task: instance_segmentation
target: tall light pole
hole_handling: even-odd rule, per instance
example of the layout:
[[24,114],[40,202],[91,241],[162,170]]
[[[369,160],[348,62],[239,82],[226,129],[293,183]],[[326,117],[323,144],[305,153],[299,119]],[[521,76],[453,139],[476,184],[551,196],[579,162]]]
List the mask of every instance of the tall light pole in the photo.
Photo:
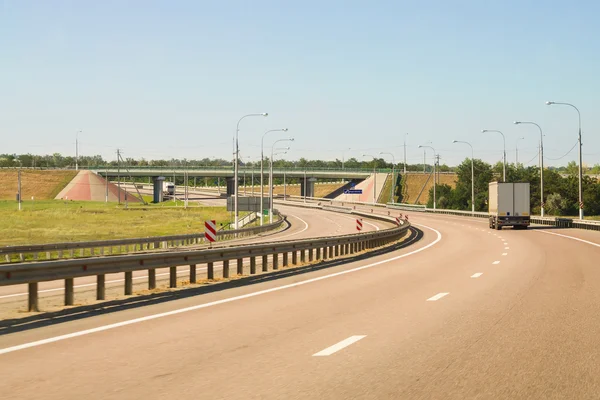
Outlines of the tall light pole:
[[506,143],[504,134],[501,131],[497,130],[489,130],[485,129],[481,131],[482,133],[491,132],[496,132],[501,134],[503,139],[503,182],[506,182]]
[[345,157],[345,153],[346,151],[350,151],[351,149],[352,148],[347,148],[342,151],[342,170],[344,170]]
[[475,212],[474,201],[474,153],[473,146],[469,143],[470,142],[453,140],[453,143],[458,143],[465,144],[471,147],[472,152],[471,163],[471,185],[472,211],[473,216]]
[[367,154],[363,154],[363,157],[372,157],[373,159],[373,175],[374,179],[373,192],[373,204],[377,203],[376,202],[376,158],[375,156]]
[[434,180],[433,185],[433,197],[434,195],[433,204],[433,209],[436,210],[436,182],[435,184],[436,168],[435,157],[436,153],[435,149],[431,146],[423,145],[419,145],[419,148],[428,148],[432,150],[433,152],[434,157],[433,170],[433,176]]
[[239,225],[238,221],[239,217],[238,204],[238,168],[239,146],[238,140],[239,132],[239,127],[240,123],[244,118],[248,117],[257,116],[261,116],[265,117],[268,116],[268,113],[259,113],[255,114],[248,114],[242,117],[238,121],[235,136],[235,145],[234,168],[234,229],[238,229]]
[[[524,137],[518,137],[516,140],[515,149],[516,160],[516,164],[515,165],[517,169],[519,166],[519,161],[518,145],[519,141],[524,139]],[[515,124],[517,123],[516,121]]]
[[79,156],[78,147],[78,135],[83,131],[79,130],[76,134],[76,156],[75,160],[76,162],[76,171],[78,171],[78,160]]
[[406,148],[407,144],[406,143],[406,139],[408,135],[408,133],[406,133],[404,137],[404,167],[403,171],[405,175],[407,171],[407,153]]
[[395,184],[395,179],[394,181],[395,175],[395,158],[393,154],[388,152],[381,152],[378,154],[383,155],[383,154],[390,155],[392,158],[392,183],[390,191],[390,203],[394,203],[394,195],[393,195]]
[[540,134],[539,150],[540,172],[540,183],[541,213],[542,218],[545,214],[544,191],[544,182],[543,178],[544,164],[543,141],[543,132],[541,127],[537,123],[525,121],[515,121],[514,124],[528,124],[537,126]]
[[260,221],[260,225],[263,226],[263,217],[264,203],[263,199],[264,195],[264,189],[263,191],[264,185],[263,181],[264,175],[263,165],[264,159],[264,139],[267,134],[271,132],[287,132],[289,128],[284,128],[280,129],[269,130],[262,135],[261,142],[261,151],[260,174],[260,182],[261,188],[260,195],[261,193],[260,206],[260,215],[261,213]]
[[580,112],[578,108],[572,104],[568,103],[560,102],[547,101],[546,104],[549,105],[562,105],[569,106],[573,108],[577,111],[578,115],[579,128],[578,132],[579,152],[579,218],[582,219],[584,218],[583,202],[582,177],[583,173],[582,172],[582,147],[581,124],[581,117]]
[[270,165],[269,184],[269,200],[270,198],[269,205],[269,222],[272,223],[273,221],[273,159],[275,147],[275,144],[286,141],[291,142],[295,140],[292,138],[287,138],[283,139],[280,139],[274,142],[272,146],[271,153]]

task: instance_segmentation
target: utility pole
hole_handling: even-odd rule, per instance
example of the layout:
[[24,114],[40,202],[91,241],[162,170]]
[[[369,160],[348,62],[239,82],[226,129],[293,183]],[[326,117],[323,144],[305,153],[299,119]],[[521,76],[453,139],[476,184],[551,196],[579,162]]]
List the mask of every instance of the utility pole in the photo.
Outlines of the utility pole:
[[108,203],[109,195],[109,191],[108,176],[108,172],[106,168],[105,171],[105,177],[106,189],[105,198],[105,202]]
[[435,168],[437,172],[437,176],[435,177],[434,182],[436,182],[437,185],[439,185],[440,181],[439,167],[440,163],[439,164],[440,159],[440,155],[438,153],[435,158],[436,168]]
[[75,157],[76,165],[76,169],[78,172],[78,160],[79,156],[78,147],[78,134],[81,133],[81,130],[76,133],[76,159]]
[[118,203],[120,206],[121,202],[121,196],[120,177],[120,149],[117,149],[117,154],[118,172],[117,178],[118,180]]
[[423,168],[423,173],[426,173],[426,153],[424,149]]
[[21,203],[22,203],[21,181],[21,167],[19,167],[18,174],[18,210],[21,211],[22,207]]
[[406,142],[406,138],[408,135],[408,133],[406,133],[404,137],[404,167],[403,171],[405,175],[407,171],[407,157],[406,146],[407,146]]

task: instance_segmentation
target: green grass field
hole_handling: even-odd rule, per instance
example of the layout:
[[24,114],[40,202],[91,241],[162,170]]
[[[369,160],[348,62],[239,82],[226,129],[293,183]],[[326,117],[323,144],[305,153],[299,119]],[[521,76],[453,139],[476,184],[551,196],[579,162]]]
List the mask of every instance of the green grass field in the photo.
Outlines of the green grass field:
[[200,207],[196,205],[183,209],[183,202],[167,202],[156,205],[132,205],[127,209],[114,203],[47,200],[48,201],[22,202],[22,211],[18,211],[16,201],[0,201],[0,245],[44,244],[43,243],[113,239],[195,233],[204,231],[204,222],[209,219],[217,221],[217,225],[226,224],[231,219],[231,213],[226,211],[225,207]]

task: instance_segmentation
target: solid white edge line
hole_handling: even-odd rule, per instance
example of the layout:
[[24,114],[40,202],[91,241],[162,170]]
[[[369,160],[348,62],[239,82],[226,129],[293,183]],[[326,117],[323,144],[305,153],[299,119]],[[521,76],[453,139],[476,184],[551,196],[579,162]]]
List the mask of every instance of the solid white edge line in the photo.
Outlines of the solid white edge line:
[[484,274],[482,273],[476,273],[472,275],[471,278],[478,278]]
[[506,256],[509,254],[507,253],[502,253],[502,256]]
[[496,265],[500,264],[500,261],[495,261],[491,264]]
[[295,218],[299,220],[306,225],[305,226],[301,231],[286,235],[277,237],[277,239],[280,239],[290,237],[304,232],[309,228],[309,224],[301,218],[295,215],[289,214],[287,215]]
[[426,300],[427,301],[436,301],[448,295],[450,293],[446,292],[441,292],[443,293],[439,293],[434,296],[433,296]]
[[354,335],[331,346],[317,353],[313,354],[313,357],[329,356],[353,344],[366,337],[366,335]]
[[432,243],[408,253],[403,254],[384,260],[347,270],[294,283],[237,296],[197,305],[137,318],[120,322],[58,336],[1,349],[0,350],[0,355],[69,339],[130,325],[143,322],[188,312],[258,296],[324,280],[371,268],[407,257],[421,252],[426,250],[437,244],[442,238],[442,234],[437,230],[428,226],[413,223],[412,225],[424,227],[436,233],[437,237]]
[[536,230],[536,232],[557,236],[577,241],[591,245],[596,247],[600,247],[600,244],[582,239],[566,235],[550,232],[543,230]]

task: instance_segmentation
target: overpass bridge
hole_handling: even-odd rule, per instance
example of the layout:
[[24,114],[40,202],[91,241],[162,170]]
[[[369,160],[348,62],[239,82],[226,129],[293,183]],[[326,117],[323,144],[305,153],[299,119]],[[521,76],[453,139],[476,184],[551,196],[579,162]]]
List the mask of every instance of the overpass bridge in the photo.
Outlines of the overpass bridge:
[[[98,174],[107,177],[126,176],[139,177],[156,177],[160,176],[171,177],[183,177],[187,174],[188,177],[197,177],[234,178],[234,172],[232,167],[155,167],[123,166],[119,168],[112,166],[100,166],[87,168]],[[366,179],[373,173],[373,169],[337,169],[315,168],[273,168],[273,176],[279,178],[300,178],[333,179],[362,180]],[[240,166],[238,170],[239,176],[260,175],[260,168],[254,167],[244,167]],[[375,172],[382,173],[390,173],[392,169],[379,169]],[[265,175],[269,173],[269,168],[265,166],[264,171]]]

